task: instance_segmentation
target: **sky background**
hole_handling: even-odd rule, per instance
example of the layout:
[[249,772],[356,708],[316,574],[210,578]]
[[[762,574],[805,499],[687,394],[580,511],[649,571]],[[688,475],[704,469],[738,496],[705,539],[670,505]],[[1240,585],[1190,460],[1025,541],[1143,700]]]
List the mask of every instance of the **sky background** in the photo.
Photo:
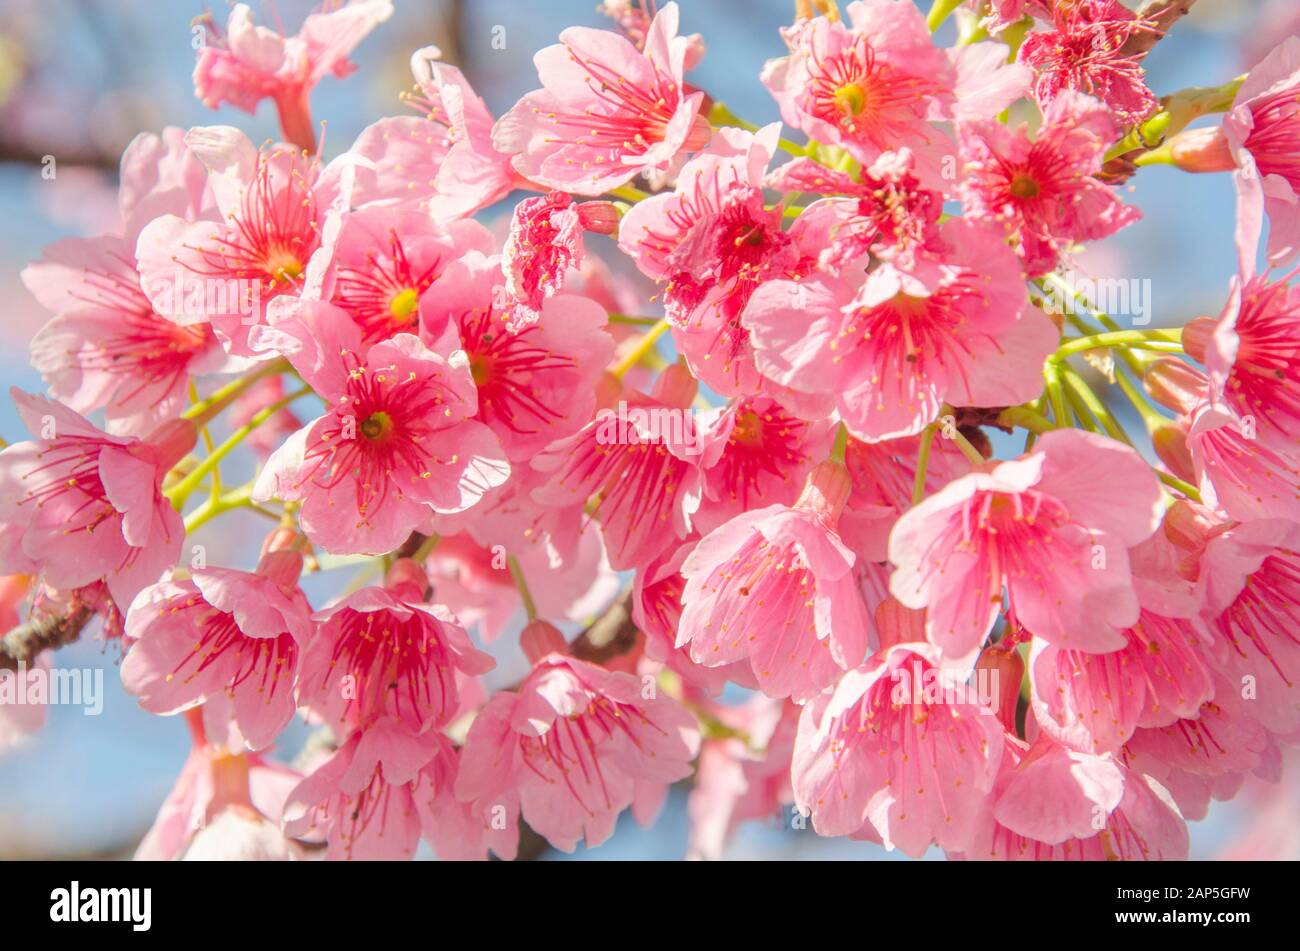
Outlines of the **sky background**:
[[[267,102],[255,117],[226,108],[214,114],[192,96],[191,20],[205,8],[187,0],[0,0],[0,350],[0,373],[7,384],[38,391],[42,384],[27,362],[27,341],[47,317],[18,281],[19,270],[58,237],[107,231],[115,207],[114,174],[71,164],[81,156],[116,156],[135,133],[171,125],[234,124],[258,141],[276,136],[275,116]],[[95,718],[69,707],[52,709],[47,727],[33,742],[0,758],[0,857],[112,853],[128,848],[146,830],[186,755],[189,739],[182,720],[145,715],[119,687],[116,650],[90,640],[59,652],[57,664],[104,669],[104,711]],[[530,57],[568,25],[609,26],[590,0],[466,0],[456,42],[449,42],[446,10],[437,0],[394,0],[397,12],[364,42],[354,57],[360,71],[346,80],[325,79],[313,95],[313,116],[326,120],[325,158],[338,154],[370,121],[406,111],[396,96],[410,84],[409,53],[432,42],[451,52],[497,116],[537,84]],[[1234,265],[1231,231],[1235,198],[1225,175],[1194,176],[1156,167],[1137,175],[1125,200],[1143,209],[1145,219],[1086,254],[1080,264],[1094,275],[1150,281],[1155,325],[1179,325],[1194,316],[1219,312]],[[1217,85],[1242,71],[1300,22],[1298,1],[1204,0],[1147,61],[1150,86],[1160,95],[1192,85]],[[753,123],[778,120],[777,108],[757,79],[763,61],[784,51],[776,29],[790,20],[790,0],[681,0],[683,32],[702,32],[709,51],[689,79]],[[742,828],[727,857],[894,859],[875,845],[817,838],[811,831],[791,831],[788,815]],[[1293,833],[1299,823],[1294,782],[1281,791],[1254,793],[1213,809],[1209,821],[1192,825],[1192,857],[1214,857],[1247,826],[1269,816]],[[626,814],[614,838],[592,854],[580,850],[575,858],[677,858],[686,850],[684,792],[676,789],[657,825],[643,831]],[[204,538],[212,562],[238,564],[252,534],[221,528]],[[310,4],[283,0],[274,5],[253,3],[258,19],[295,30]],[[15,154],[56,157],[57,175],[46,180],[32,161],[4,162]],[[0,401],[0,435],[12,440],[22,432],[8,400]],[[308,593],[318,605],[339,577],[315,579]],[[289,751],[304,735],[300,727],[285,737]],[[504,49],[493,48],[498,26],[504,28]],[[224,23],[226,6],[215,3],[210,9]],[[1296,858],[1294,841],[1277,846]]]

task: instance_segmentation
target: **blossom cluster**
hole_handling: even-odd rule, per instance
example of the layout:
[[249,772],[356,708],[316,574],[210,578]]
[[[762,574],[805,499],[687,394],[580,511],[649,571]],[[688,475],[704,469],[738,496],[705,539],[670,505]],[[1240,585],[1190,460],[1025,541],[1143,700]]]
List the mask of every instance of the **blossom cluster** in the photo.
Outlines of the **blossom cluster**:
[[[539,84],[499,117],[433,46],[413,53],[412,111],[379,119],[332,159],[319,155],[309,96],[320,79],[350,75],[352,48],[393,13],[389,0],[354,0],[313,13],[293,37],[259,24],[243,3],[209,29],[192,77],[200,100],[249,112],[271,99],[286,141],[260,146],[225,124],[140,134],[122,156],[118,230],[54,243],[22,278],[53,316],[30,345],[49,392],[11,394],[31,436],[0,451],[0,593],[10,625],[63,632],[93,616],[122,652],[121,684],[149,713],[186,715],[194,750],[138,854],[152,858],[412,858],[423,839],[440,858],[516,857],[525,825],[556,849],[599,846],[625,810],[649,824],[674,784],[689,782],[690,854],[717,858],[739,823],[767,818],[920,856],[934,845],[953,858],[1179,859],[1188,853],[1188,826],[1253,776],[1278,780],[1283,749],[1300,734],[1300,295],[1290,282],[1300,246],[1300,39],[1291,36],[1241,80],[1155,97],[1141,65],[1159,26],[1112,0],[938,0],[928,18],[908,0],[800,3],[758,75],[782,121],[753,127],[689,79],[705,40],[680,31],[678,6],[605,0],[612,29],[570,27],[534,56]],[[1087,304],[1068,281],[1079,251],[1140,219],[1118,186],[1156,164],[1234,177],[1239,268],[1220,312],[1178,328],[1142,329]],[[194,557],[190,538],[234,517],[267,525],[263,543],[230,536],[231,568]],[[297,716],[317,731],[292,764],[275,758],[278,740]],[[1130,402],[1146,432],[1126,433],[1112,406]],[[300,583],[316,573],[333,591],[313,606]],[[952,47],[933,38],[954,11],[961,27]]]

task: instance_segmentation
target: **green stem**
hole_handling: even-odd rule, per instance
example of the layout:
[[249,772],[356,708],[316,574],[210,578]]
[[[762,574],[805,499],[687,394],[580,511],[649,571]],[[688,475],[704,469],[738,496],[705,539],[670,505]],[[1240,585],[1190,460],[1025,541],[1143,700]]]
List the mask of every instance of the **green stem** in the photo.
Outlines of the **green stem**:
[[656,317],[628,315],[616,313],[610,313],[608,316],[608,322],[612,324],[635,326],[652,326],[658,323],[661,318]]
[[1131,440],[1106,407],[1104,403],[1092,390],[1083,378],[1073,368],[1063,364],[1061,368],[1062,376],[1072,392],[1077,396],[1091,414],[1104,428],[1108,435],[1115,439],[1131,444]]
[[1166,485],[1175,489],[1193,501],[1200,503],[1202,498],[1198,489],[1173,475],[1159,470],[1153,470],[1160,481]]
[[1173,345],[1181,349],[1181,328],[1144,331],[1127,330],[1111,331],[1065,340],[1048,360],[1059,363],[1075,354],[1095,349],[1118,347],[1135,347],[1141,349],[1151,344],[1166,345]]
[[1140,387],[1133,384],[1124,373],[1117,372],[1114,376],[1120,389],[1141,417],[1148,433],[1154,432],[1156,428],[1166,425],[1170,422],[1166,416],[1159,412]]
[[202,482],[208,473],[214,471],[223,459],[250,434],[277,412],[301,397],[312,392],[311,386],[304,386],[273,404],[259,411],[244,425],[237,429],[193,470],[165,493],[179,512],[189,496]]
[[927,26],[930,32],[934,33],[961,4],[962,0],[934,0],[926,19]]
[[651,329],[647,331],[629,352],[610,371],[612,375],[621,379],[624,375],[644,358],[654,351],[655,344],[661,336],[669,330],[671,326],[666,318],[657,321]]
[[441,540],[441,535],[434,533],[427,537],[410,557],[414,561],[418,564],[422,563],[436,548]]
[[207,398],[189,407],[181,414],[182,418],[192,420],[199,426],[204,426],[213,419],[239,396],[259,381],[269,376],[280,374],[290,369],[290,365],[286,359],[277,359],[266,364],[220,388]]
[[511,576],[519,593],[528,620],[533,622],[537,617],[537,610],[520,565],[514,555],[507,555],[507,563]]
[[844,464],[849,434],[847,427],[842,421],[838,426],[830,456],[830,461],[836,462]]
[[1033,409],[1027,406],[1008,407],[1000,413],[998,420],[1001,425],[1022,428],[1039,435],[1049,432],[1055,428],[1052,422]]
[[922,431],[912,495],[912,504],[917,506],[924,497],[929,461],[938,424],[933,422]]
[[228,511],[239,508],[247,508],[273,520],[280,520],[278,515],[253,503],[251,499],[252,482],[221,495],[209,497],[202,505],[184,519],[185,532],[189,535],[211,520]]
[[608,190],[608,194],[612,195],[624,201],[634,204],[652,196],[649,193],[628,185],[622,185]]
[[1052,410],[1055,428],[1069,428],[1072,424],[1072,418],[1067,407],[1059,371],[1059,365],[1050,359],[1044,363],[1043,372],[1048,400]]

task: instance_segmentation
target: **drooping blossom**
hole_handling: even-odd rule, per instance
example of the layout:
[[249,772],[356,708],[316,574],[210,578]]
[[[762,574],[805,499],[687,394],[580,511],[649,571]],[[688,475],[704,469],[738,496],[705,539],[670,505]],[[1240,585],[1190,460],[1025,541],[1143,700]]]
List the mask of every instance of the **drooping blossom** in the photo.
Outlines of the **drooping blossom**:
[[750,332],[760,372],[783,387],[831,396],[853,436],[870,441],[916,434],[936,419],[944,402],[965,406],[1005,406],[1035,397],[1041,390],[1041,362],[1060,336],[1047,318],[1026,302],[1018,261],[993,233],[961,220],[944,226],[945,256],[918,261],[911,271],[886,262],[868,274],[861,287],[825,274],[798,281],[770,281],[755,292],[742,322]]
[[556,443],[533,461],[533,466],[549,474],[549,482],[532,493],[541,504],[565,507],[595,498],[594,515],[599,521],[612,568],[630,568],[659,554],[679,539],[686,538],[701,496],[700,441],[689,409],[698,385],[685,368],[676,363],[660,374],[649,397],[626,389],[617,411],[604,410],[574,436]]
[[188,218],[211,217],[212,201],[205,169],[185,144],[182,130],[170,126],[160,135],[142,134],[133,139],[122,156],[118,206],[122,234],[62,239],[46,248],[41,259],[23,270],[22,281],[41,304],[56,314],[31,340],[32,364],[43,375],[51,396],[83,414],[104,408],[107,430],[116,434],[142,436],[159,423],[177,414],[184,402],[190,377],[227,369],[227,358],[206,326],[180,326],[158,314],[142,288],[134,251],[139,232],[155,217],[166,213]]
[[293,769],[255,753],[229,750],[220,744],[208,743],[197,726],[197,710],[188,715],[195,741],[172,790],[163,802],[154,821],[138,845],[134,856],[137,861],[210,860],[294,860],[306,857],[297,844],[287,839],[279,827],[283,801],[300,777]]
[[286,355],[301,375],[326,402],[326,412],[293,434],[269,459],[254,487],[254,498],[302,501],[299,521],[308,538],[328,551],[344,553],[382,553],[396,548],[435,511],[458,512],[473,505],[486,490],[508,478],[509,467],[491,430],[471,418],[478,407],[471,372],[463,352],[445,355],[429,349],[415,335],[402,333],[365,348],[357,325],[342,310],[325,303],[291,300],[273,316],[274,326],[257,328],[254,344]]
[[39,574],[47,585],[60,590],[79,589],[103,580],[118,607],[129,605],[137,593],[175,563],[184,535],[182,520],[160,489],[165,475],[195,445],[195,425],[183,419],[165,423],[144,439],[110,436],[61,403],[13,389],[10,394],[33,439],[8,445],[0,454],[0,572]]
[[1001,609],[1004,590],[1018,621],[1037,637],[1060,647],[1098,654],[1121,649],[1129,643],[1123,632],[1137,622],[1140,609],[1130,571],[1128,549],[1148,539],[1159,525],[1163,507],[1161,490],[1153,473],[1131,448],[1101,436],[1074,430],[1058,430],[1044,435],[1029,454],[958,478],[902,515],[890,536],[889,555],[896,568],[889,585],[893,595],[908,608],[927,608],[926,637],[953,660],[970,655],[984,640]]
[[313,615],[318,630],[303,656],[298,702],[325,716],[330,723],[364,727],[378,718],[390,717],[414,734],[446,724],[460,709],[458,677],[474,677],[491,669],[496,663],[474,647],[458,621],[443,605],[427,603],[423,571],[410,559],[401,559],[390,570],[387,585],[363,588]]
[[304,151],[316,150],[308,98],[312,89],[326,74],[344,78],[357,68],[347,58],[354,48],[375,26],[392,16],[391,0],[352,0],[343,6],[324,4],[321,11],[308,16],[295,36],[287,37],[273,29],[255,24],[249,6],[240,2],[232,8],[223,33],[210,17],[204,18],[205,42],[199,48],[193,78],[195,93],[208,108],[216,109],[225,102],[252,115],[263,98],[274,102],[287,138]]
[[523,462],[557,440],[574,434],[592,415],[595,405],[595,384],[613,353],[613,341],[607,331],[607,314],[589,298],[566,293],[540,299],[535,318],[521,320],[502,284],[501,259],[470,253],[449,265],[436,294],[430,295],[420,308],[420,328],[425,340],[447,350],[461,349],[466,355],[479,402],[475,418],[491,429],[500,441],[507,458]]
[[1033,68],[1036,74],[1033,89],[1034,98],[1044,110],[1066,91],[1081,92],[1100,100],[1124,126],[1136,125],[1157,109],[1158,101],[1147,85],[1141,63],[1146,53],[1124,53],[1124,47],[1132,37],[1158,29],[1153,22],[1134,13],[1117,0],[1073,0],[1054,4],[1052,8],[1052,31],[1030,32],[1019,50],[1019,61]]
[[965,172],[960,189],[965,214],[1004,228],[1016,238],[1017,250],[1030,276],[1050,271],[1074,242],[1105,238],[1142,217],[1137,209],[1123,204],[1110,187],[1092,177],[1100,170],[1106,150],[1120,134],[1108,109],[1099,101],[1081,93],[1063,91],[1044,108],[1044,122],[1031,142],[1024,126],[1014,131],[993,121],[962,122],[957,126]]
[[794,506],[777,505],[746,511],[705,536],[685,560],[680,571],[686,580],[676,646],[690,645],[691,660],[711,668],[748,659],[759,688],[768,696],[804,702],[832,684],[843,671],[856,667],[867,653],[870,622],[852,570],[856,559],[835,534],[836,522],[850,491],[849,475],[841,463],[825,462],[812,471]]
[[565,656],[563,635],[545,622],[533,622],[520,639],[534,666],[517,690],[497,693],[475,718],[461,753],[456,796],[480,809],[503,806],[512,827],[520,816],[556,848],[571,853],[580,839],[592,848],[608,838],[620,813],[630,806],[637,821],[648,824],[660,807],[670,784],[688,776],[700,742],[696,720],[675,700],[643,685],[639,678]]
[[286,550],[265,554],[254,573],[218,567],[194,568],[189,579],[158,582],[140,593],[128,611],[126,633],[133,643],[122,664],[122,683],[150,713],[175,714],[222,694],[232,702],[232,719],[251,750],[268,746],[294,715],[294,691],[304,648],[311,642],[314,631],[308,602],[297,586],[303,558],[297,552]]
[[435,729],[414,735],[394,719],[386,717],[350,734],[333,754],[308,775],[288,794],[283,813],[284,829],[297,838],[325,838],[325,857],[332,860],[408,860],[414,856],[422,831],[422,812],[441,792],[434,783],[445,778],[445,772],[438,767],[437,760],[450,752],[448,739]]
[[648,30],[643,52],[615,33],[574,26],[562,31],[559,44],[542,49],[533,59],[544,88],[525,95],[496,125],[491,136],[495,149],[513,156],[513,167],[526,178],[550,188],[594,196],[626,183],[637,175],[666,165],[682,152],[701,149],[711,133],[707,120],[700,112],[704,94],[686,92],[682,78],[691,41],[677,34],[679,16],[677,3],[668,3],[657,13]]
[[1252,715],[1270,729],[1288,735],[1300,727],[1300,707],[1293,696],[1300,676],[1300,627],[1297,623],[1300,596],[1300,523],[1279,519],[1268,519],[1232,525],[1207,541],[1201,563],[1200,580],[1210,632],[1227,646],[1224,671],[1237,689],[1249,678],[1255,698],[1251,706]]
[[871,661],[846,673],[831,693],[819,695],[803,707],[795,743],[792,773],[796,803],[821,835],[878,836],[888,848],[895,848],[918,858],[932,842],[957,852],[970,846],[985,799],[990,796],[1002,756],[1002,730],[992,710],[970,700],[961,689],[949,692],[922,689],[924,680],[943,683],[936,650],[924,644],[896,643]]
[[1016,861],[1068,860],[1083,861],[1176,861],[1188,858],[1188,827],[1165,789],[1147,775],[1128,768],[1111,756],[1100,756],[1071,750],[1043,737],[1030,748],[1007,736],[1002,764],[993,795],[987,799],[969,848],[948,855],[956,859]]

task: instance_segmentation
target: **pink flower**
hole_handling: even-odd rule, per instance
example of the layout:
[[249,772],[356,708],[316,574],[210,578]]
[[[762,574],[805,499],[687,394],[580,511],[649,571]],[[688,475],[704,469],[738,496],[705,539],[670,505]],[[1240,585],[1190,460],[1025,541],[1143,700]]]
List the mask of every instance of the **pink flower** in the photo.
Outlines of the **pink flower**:
[[680,646],[676,644],[683,608],[682,597],[686,582],[681,573],[682,564],[698,543],[698,539],[692,539],[675,548],[671,548],[637,569],[633,588],[632,617],[637,629],[645,637],[644,658],[653,663],[662,664],[679,675],[689,684],[702,689],[713,696],[720,696],[729,682],[751,688],[757,686],[747,661],[743,659],[716,667],[699,664],[692,659],[689,644]]
[[612,234],[618,226],[618,215],[613,205],[606,202],[591,202],[574,205],[572,196],[562,192],[551,192],[546,195],[522,200],[516,205],[502,255],[502,267],[506,278],[505,290],[516,300],[516,315],[513,322],[519,324],[539,320],[542,303],[563,288],[569,271],[580,267],[585,254],[582,236],[583,231]]
[[933,841],[945,849],[962,850],[970,845],[984,801],[991,793],[1002,754],[1002,729],[992,711],[964,697],[920,689],[924,682],[941,676],[935,650],[924,645],[895,645],[868,663],[845,674],[832,693],[817,696],[803,708],[795,744],[792,773],[796,803],[821,835],[878,835],[887,847],[918,858]]
[[[828,170],[790,172],[780,177],[781,188],[797,192],[820,188],[830,193],[843,192],[855,197],[834,197],[813,202],[798,217],[801,241],[818,248],[818,264],[830,272],[838,275],[869,254],[910,266],[916,252],[943,253],[938,224],[943,209],[943,195],[922,186],[914,173],[916,160],[907,148],[881,154],[870,167],[861,172],[861,182],[836,180]],[[783,168],[812,161],[797,158]],[[812,173],[812,181],[801,180]]]
[[267,304],[277,296],[301,294],[312,257],[320,247],[322,208],[316,190],[317,164],[282,146],[261,154],[241,131],[222,126],[191,129],[184,141],[206,166],[221,220],[188,220],[172,213],[158,216],[140,232],[136,247],[142,288],[157,312],[183,327],[209,323],[232,356],[251,357],[247,340],[250,327],[264,321]]
[[157,580],[176,560],[184,534],[181,518],[160,490],[166,473],[194,446],[197,431],[189,421],[166,422],[146,439],[110,436],[58,402],[14,390],[10,394],[34,440],[12,444],[0,452],[0,531],[0,572],[41,574],[46,584],[62,590],[81,588],[103,579],[117,605],[128,605],[140,590]]
[[1147,86],[1141,62],[1146,54],[1126,55],[1122,49],[1131,38],[1157,29],[1153,22],[1139,17],[1116,0],[1073,0],[1055,3],[1052,12],[1053,32],[1030,32],[1019,50],[1019,61],[1035,69],[1034,97],[1045,110],[1065,91],[1083,92],[1099,99],[1124,127],[1138,124],[1158,107],[1158,101]]
[[333,860],[408,860],[414,856],[422,831],[422,810],[441,792],[434,783],[446,777],[436,761],[450,752],[448,739],[435,729],[415,736],[393,719],[381,719],[349,735],[335,753],[292,790],[285,804],[283,819],[286,832],[295,837],[323,836],[327,843],[326,858]]
[[680,572],[686,580],[676,646],[690,645],[692,661],[712,668],[748,659],[760,689],[768,696],[802,703],[832,684],[842,671],[858,665],[867,652],[870,623],[853,571],[855,557],[835,535],[835,526],[851,486],[843,465],[827,462],[812,471],[799,500],[793,506],[775,505],[742,513],[706,536],[685,560]]
[[501,805],[513,827],[519,815],[558,849],[571,853],[580,839],[593,848],[608,838],[620,813],[629,806],[640,823],[648,823],[661,805],[669,784],[688,776],[700,742],[695,720],[678,702],[651,690],[649,697],[638,678],[564,656],[562,635],[544,622],[534,622],[521,637],[534,668],[517,690],[497,693],[475,718],[461,754],[455,795],[482,812]]
[[402,98],[421,115],[381,118],[362,131],[349,150],[331,161],[321,173],[322,189],[333,192],[345,187],[351,194],[350,206],[408,204],[444,223],[470,214],[501,199],[514,188],[536,188],[513,171],[509,157],[496,151],[490,138],[495,118],[458,68],[439,61],[443,53],[434,45],[412,53],[411,64],[417,91]]
[[490,254],[496,242],[484,227],[473,221],[453,222],[444,227],[423,212],[409,206],[370,205],[343,215],[336,235],[327,240],[328,257],[318,295],[343,309],[361,327],[363,340],[369,345],[399,333],[417,333],[421,300],[446,290],[451,281],[443,278],[451,264],[470,250]]
[[389,716],[414,734],[446,724],[460,707],[458,676],[473,677],[492,669],[496,662],[473,647],[464,629],[444,606],[426,603],[423,571],[407,558],[394,563],[387,586],[363,588],[313,616],[319,626],[315,637],[304,653],[298,702],[325,716],[329,723],[362,727],[382,717]]
[[249,6],[240,2],[232,8],[223,37],[209,16],[205,21],[208,41],[200,47],[193,77],[196,96],[209,108],[217,109],[224,101],[252,115],[263,98],[273,99],[287,138],[304,151],[316,150],[308,100],[311,90],[327,73],[343,78],[356,69],[347,58],[355,46],[379,23],[388,19],[393,9],[389,0],[353,0],[347,5],[308,16],[296,36],[286,37],[272,29],[255,25]]
[[772,281],[756,290],[742,322],[750,332],[760,373],[794,390],[832,395],[842,418],[856,438],[876,440],[916,434],[938,417],[940,405],[1003,406],[1034,398],[1041,390],[1042,359],[1056,346],[1059,335],[1047,317],[1027,306],[1018,262],[1007,248],[988,231],[963,221],[951,221],[942,229],[948,252],[937,260],[920,260],[911,272],[886,262],[871,272],[859,288],[831,276],[814,276],[801,281]]
[[626,214],[618,229],[620,246],[652,280],[664,281],[665,308],[675,327],[675,339],[700,379],[724,394],[756,391],[758,384],[747,334],[740,319],[752,294],[763,281],[779,277],[794,278],[814,262],[801,262],[789,233],[783,231],[781,210],[766,208],[763,193],[764,172],[776,147],[780,127],[775,123],[754,134],[733,129],[721,129],[708,149],[685,164],[673,193],[661,193],[639,202]]
[[1233,525],[1208,540],[1201,560],[1200,585],[1205,604],[1205,616],[1215,638],[1227,645],[1224,669],[1237,690],[1247,677],[1255,686],[1258,698],[1250,705],[1252,715],[1273,731],[1288,735],[1300,728],[1300,709],[1293,696],[1300,673],[1300,523],[1276,518]]
[[1074,751],[1043,738],[1027,750],[1008,736],[995,790],[978,822],[970,847],[948,857],[981,860],[1041,860],[1130,861],[1186,860],[1188,851],[1188,829],[1166,790],[1141,772],[1130,769],[1109,755],[1103,757]]
[[195,569],[190,580],[160,582],[139,593],[127,614],[126,633],[133,643],[121,666],[124,687],[139,698],[142,708],[156,714],[174,714],[222,694],[232,701],[232,719],[251,750],[267,747],[294,715],[294,691],[302,651],[314,634],[309,605],[297,585],[302,556],[292,551],[277,551],[264,556],[253,574],[226,568]]
[[1130,571],[1127,549],[1146,540],[1160,523],[1163,506],[1161,489],[1153,473],[1131,448],[1103,437],[1074,430],[1057,430],[1043,436],[1028,455],[962,476],[902,515],[890,536],[889,556],[896,568],[889,585],[894,596],[909,608],[927,608],[926,637],[955,662],[977,651],[1001,610],[1004,587],[1017,620],[1036,636],[1059,647],[1102,654],[1128,646],[1123,632],[1138,621],[1139,607]]
[[697,510],[702,490],[697,432],[688,410],[698,386],[684,367],[675,364],[661,373],[649,398],[633,391],[626,391],[618,412],[606,409],[571,438],[557,442],[533,461],[534,468],[551,474],[548,483],[533,492],[534,499],[545,505],[565,507],[599,496],[594,513],[600,524],[612,567],[622,571],[652,558],[689,533],[691,515]]
[[[851,480],[852,490],[839,522],[839,533],[843,541],[865,562],[881,563],[887,560],[888,536],[898,518],[911,506],[921,441],[920,437],[913,436],[873,443],[850,439],[846,447],[845,462]],[[933,494],[953,479],[970,471],[971,465],[952,439],[935,438],[932,442],[926,473],[926,495]]]
[[535,319],[523,321],[503,290],[500,259],[470,253],[448,267],[437,291],[421,305],[420,319],[423,336],[437,348],[462,350],[467,356],[478,399],[476,418],[494,432],[509,459],[524,461],[557,440],[574,434],[590,419],[595,408],[595,385],[613,353],[613,341],[608,333],[606,312],[589,298],[562,293],[539,300]]
[[905,146],[929,154],[942,147],[943,137],[927,120],[932,112],[952,103],[956,72],[944,52],[933,44],[923,16],[912,4],[883,0],[860,0],[847,6],[848,25],[821,17],[799,23],[785,32],[791,55],[766,62],[761,79],[778,102],[783,120],[819,142],[841,146],[866,166],[884,152]]
[[134,859],[147,861],[198,860],[291,860],[305,857],[296,844],[290,842],[278,828],[281,806],[299,775],[288,767],[249,753],[233,753],[218,746],[200,742],[195,745],[153,823],[137,848]]
[[497,123],[492,136],[495,149],[513,155],[513,167],[526,178],[550,188],[594,196],[630,181],[639,173],[663,167],[683,151],[695,151],[706,143],[711,129],[700,112],[703,93],[686,94],[682,78],[690,40],[678,36],[678,7],[668,2],[650,24],[643,53],[618,34],[575,26],[562,31],[559,44],[542,49],[534,58],[543,89],[527,94]]
[[1013,132],[1000,123],[988,121],[963,122],[957,127],[966,174],[960,190],[966,214],[1005,228],[1016,237],[1018,251],[1030,276],[1050,271],[1073,242],[1105,238],[1141,218],[1137,210],[1122,203],[1111,189],[1092,176],[1100,170],[1106,149],[1119,136],[1112,118],[1101,102],[1081,94],[1063,91],[1044,108],[1044,121],[1032,143],[1024,127]]
[[704,740],[687,806],[691,826],[687,858],[720,860],[729,839],[741,822],[766,819],[793,800],[790,777],[790,765],[799,711],[797,706],[758,696],[740,706],[709,705],[709,711],[726,728],[740,734]]
[[832,438],[829,421],[804,421],[767,396],[738,397],[723,408],[709,413],[703,422],[702,438],[708,447],[704,453],[704,497],[693,521],[700,532],[710,531],[736,515],[771,503],[793,504],[809,471],[830,452]]
[[273,316],[274,327],[257,327],[253,346],[283,352],[326,403],[326,412],[290,437],[269,459],[253,491],[257,499],[301,500],[300,525],[313,543],[336,553],[380,553],[392,551],[435,511],[456,512],[472,506],[486,490],[505,481],[510,470],[491,431],[471,419],[477,407],[472,376],[463,352],[447,357],[428,348],[413,334],[399,334],[365,349],[357,325],[343,312],[329,304],[289,300]]
[[124,234],[63,239],[46,248],[42,259],[23,270],[23,283],[42,304],[57,315],[31,339],[32,365],[42,373],[52,396],[80,413],[106,409],[106,429],[116,434],[142,435],[182,409],[190,376],[225,369],[226,357],[206,326],[181,327],[157,314],[142,288],[134,250],[139,231],[156,216],[167,213],[190,217],[210,216],[212,199],[203,166],[184,143],[182,130],[168,127],[161,136],[141,134],[132,141],[122,156],[119,206]]

